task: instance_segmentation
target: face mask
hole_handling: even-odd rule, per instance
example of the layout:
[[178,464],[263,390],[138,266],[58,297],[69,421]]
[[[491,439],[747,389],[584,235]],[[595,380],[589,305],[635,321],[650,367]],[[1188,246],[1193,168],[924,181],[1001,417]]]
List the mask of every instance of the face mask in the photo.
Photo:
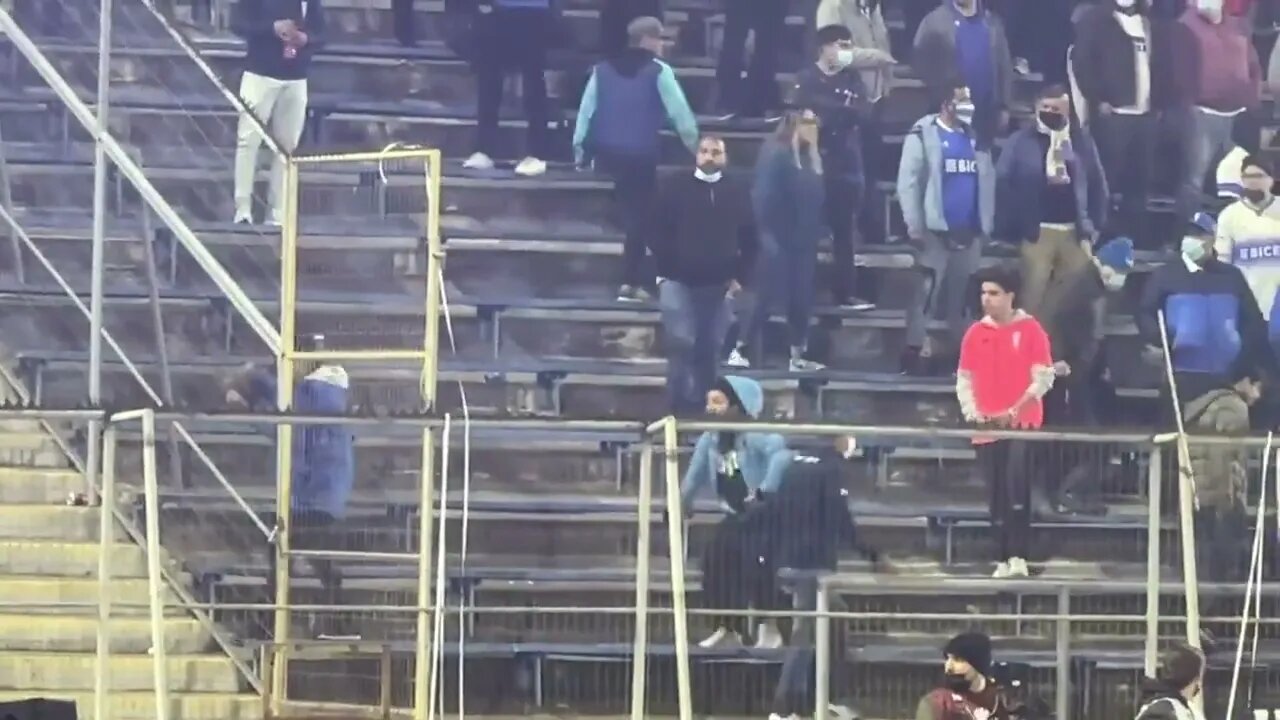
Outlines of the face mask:
[[1116,5],[1119,10],[1127,14],[1134,14],[1140,11],[1136,0],[1116,0]]
[[848,67],[853,63],[854,57],[853,49],[843,48],[837,51],[836,58],[836,66],[843,69]]
[[1051,131],[1059,131],[1063,129],[1067,126],[1067,120],[1066,116],[1060,113],[1048,111],[1041,111],[1037,113],[1037,120],[1046,128]]
[[1118,272],[1110,268],[1104,268],[1102,275],[1103,284],[1107,291],[1118,291],[1124,288],[1126,280],[1126,275]]
[[975,112],[975,107],[971,102],[967,102],[956,103],[954,111],[956,116],[959,121],[967,125],[972,123]]
[[1223,7],[1223,0],[1196,0],[1196,4],[1197,10],[1203,14],[1218,18],[1221,18]]
[[964,674],[948,673],[944,673],[944,686],[948,689],[955,692],[961,692],[971,689],[971,683]]
[[1265,200],[1268,194],[1268,191],[1264,189],[1256,189],[1246,188],[1242,190],[1242,195],[1245,199],[1254,204],[1259,204]]
[[1205,257],[1206,251],[1205,244],[1200,238],[1192,237],[1184,237],[1181,244],[1181,252],[1190,262],[1198,263]]
[[715,183],[721,179],[722,175],[722,171],[718,168],[711,172],[706,171],[699,167],[695,169],[695,177],[704,182]]

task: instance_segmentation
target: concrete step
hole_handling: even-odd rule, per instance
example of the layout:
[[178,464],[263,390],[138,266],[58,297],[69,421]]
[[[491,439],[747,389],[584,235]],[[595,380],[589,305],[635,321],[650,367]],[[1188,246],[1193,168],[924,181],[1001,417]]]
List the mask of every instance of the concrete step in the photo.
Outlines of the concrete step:
[[[97,618],[90,616],[74,616],[58,617],[17,614],[0,614],[0,649],[9,652],[27,651],[46,652],[92,652],[96,649]],[[209,650],[210,638],[206,630],[194,618],[170,618],[165,621],[165,638],[167,651],[175,654],[196,654]],[[145,654],[152,645],[150,619],[143,617],[113,619],[111,626],[111,648],[113,653]]]
[[[261,698],[250,694],[216,693],[185,693],[172,695],[170,699],[170,717],[176,720],[260,720],[262,713]],[[112,720],[153,720],[156,716],[156,698],[153,691],[110,693],[109,710]],[[82,720],[95,720],[93,713],[93,692],[79,692],[57,691],[35,693],[25,690],[0,691],[0,702],[12,702],[28,699],[34,694],[52,699],[70,700],[76,702],[78,718]]]
[[[32,575],[66,577],[95,577],[97,572],[99,548],[96,542],[75,542],[39,541],[10,539],[0,541],[0,575]],[[143,549],[134,545],[121,543],[113,547],[113,576],[121,578],[143,578],[146,572],[145,557]]]
[[84,492],[84,479],[77,471],[52,468],[0,467],[0,505],[25,504],[55,504],[65,502],[70,494]]
[[[91,615],[97,611],[87,603],[97,603],[99,596],[97,578],[44,577],[36,576],[5,576],[0,582],[0,604],[16,605],[30,602],[31,608],[22,608],[23,613],[42,614]],[[116,578],[111,584],[112,616],[147,614],[150,596],[147,580],[139,578]],[[170,613],[180,614],[176,599],[171,590],[166,590],[166,604]],[[57,608],[58,603],[68,604]]]
[[66,457],[47,433],[34,427],[24,430],[14,430],[0,433],[0,466],[25,466],[47,468],[66,467]]
[[0,539],[31,540],[55,540],[79,542],[95,542],[98,538],[99,508],[49,504],[0,504]]
[[[95,657],[92,652],[72,653],[10,652],[0,656],[0,689],[39,691],[93,691]],[[238,672],[229,659],[219,655],[168,656],[169,687],[171,692],[234,693],[242,690]],[[147,655],[111,655],[110,660],[109,688],[112,693],[149,691],[154,688],[153,658]]]

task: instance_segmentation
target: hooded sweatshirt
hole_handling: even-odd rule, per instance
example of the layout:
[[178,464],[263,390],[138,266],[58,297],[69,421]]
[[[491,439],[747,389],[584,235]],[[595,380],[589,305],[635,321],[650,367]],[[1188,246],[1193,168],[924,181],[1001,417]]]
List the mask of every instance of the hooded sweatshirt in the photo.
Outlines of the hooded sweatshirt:
[[657,162],[660,154],[660,132],[669,120],[685,145],[692,152],[696,151],[699,133],[696,118],[671,67],[644,48],[631,47],[615,57],[597,64],[593,70],[581,100],[573,140],[576,160],[580,166],[599,153],[611,154]]
[[649,234],[649,247],[654,257],[658,277],[694,287],[726,286],[732,279],[744,284],[754,268],[758,245],[750,191],[741,178],[724,171],[718,181],[710,182],[700,179],[690,170],[664,177],[659,184],[654,231]]
[[1216,113],[1234,113],[1258,105],[1262,74],[1259,59],[1243,23],[1235,17],[1225,16],[1221,22],[1213,23],[1202,16],[1193,6],[1183,13],[1180,22],[1186,29],[1190,47],[1184,52],[1191,66],[1186,70],[1191,76],[1191,97],[1195,105]]
[[917,121],[904,141],[897,180],[897,194],[909,237],[918,239],[928,233],[946,233],[954,229],[947,220],[949,203],[947,178],[957,169],[946,165],[951,138],[968,137],[972,149],[972,164],[977,184],[977,228],[971,228],[988,237],[994,228],[996,189],[996,172],[989,152],[978,148],[970,128],[962,125],[956,132],[946,132],[939,123],[937,114],[929,114]]
[[[690,512],[692,502],[707,488],[715,488],[722,504],[729,513],[736,512],[732,499],[725,497],[722,489],[728,484],[717,481],[717,477],[739,473],[749,492],[776,492],[781,485],[792,462],[793,456],[782,436],[775,433],[740,432],[726,434],[722,441],[721,432],[705,432],[699,437],[682,483],[681,492],[682,503],[686,514]],[[763,406],[763,390],[756,381],[741,376],[726,376],[726,380],[734,390],[743,409],[750,419],[759,419]]]
[[[956,384],[956,393],[964,418],[970,421],[995,417],[1007,412],[1028,392],[1035,398],[1023,406],[1013,426],[1019,429],[1037,429],[1043,426],[1043,395],[1052,387],[1054,378],[1049,338],[1037,320],[1019,309],[1011,321],[1001,326],[988,315],[972,325],[962,339]],[[982,444],[990,440],[975,439],[974,444]]]

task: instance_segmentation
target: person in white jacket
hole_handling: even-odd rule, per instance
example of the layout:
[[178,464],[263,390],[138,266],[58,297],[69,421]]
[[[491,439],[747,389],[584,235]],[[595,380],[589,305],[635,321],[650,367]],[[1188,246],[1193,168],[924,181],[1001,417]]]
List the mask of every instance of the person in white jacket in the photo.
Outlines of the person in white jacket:
[[1267,322],[1271,346],[1280,350],[1280,312],[1275,311],[1280,296],[1280,205],[1273,193],[1273,175],[1269,162],[1261,156],[1249,155],[1241,162],[1241,198],[1225,208],[1219,216],[1214,248],[1218,260],[1237,266],[1244,275]]

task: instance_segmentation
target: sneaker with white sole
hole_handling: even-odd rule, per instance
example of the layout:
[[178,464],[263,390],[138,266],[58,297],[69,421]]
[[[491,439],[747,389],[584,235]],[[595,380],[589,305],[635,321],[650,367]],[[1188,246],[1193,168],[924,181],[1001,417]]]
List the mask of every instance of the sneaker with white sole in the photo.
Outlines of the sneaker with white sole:
[[537,177],[545,174],[547,170],[547,164],[542,160],[532,156],[528,156],[521,160],[517,165],[515,169],[515,174],[526,177]]
[[1025,578],[1030,577],[1029,568],[1025,559],[1020,557],[1015,557],[1010,559],[1009,564],[1010,577],[1020,577]]
[[789,368],[791,372],[815,372],[823,370],[827,367],[824,364],[801,357],[791,357],[789,364]]
[[775,713],[771,713],[769,716],[769,720],[800,720],[800,716],[795,714],[785,716]]
[[724,627],[720,627],[710,636],[706,638],[699,643],[699,647],[707,649],[726,647],[732,647],[741,645],[741,636],[736,632],[730,630]]
[[648,302],[651,298],[650,294],[642,287],[623,284],[619,289],[617,296],[617,301],[628,302]]
[[251,210],[247,209],[237,208],[234,215],[233,223],[238,224],[253,224],[253,219]]
[[742,354],[739,348],[733,348],[724,363],[727,366],[740,369],[750,369],[750,360]]
[[492,170],[495,166],[494,161],[486,154],[482,152],[476,152],[464,161],[463,166],[465,169],[478,170]]
[[997,579],[1007,579],[1011,577],[1011,570],[1010,563],[1006,561],[1003,561],[998,563],[995,570],[992,575],[992,578]]
[[776,624],[769,622],[761,622],[757,627],[755,649],[777,649],[783,647],[784,643],[784,639],[779,630]]

